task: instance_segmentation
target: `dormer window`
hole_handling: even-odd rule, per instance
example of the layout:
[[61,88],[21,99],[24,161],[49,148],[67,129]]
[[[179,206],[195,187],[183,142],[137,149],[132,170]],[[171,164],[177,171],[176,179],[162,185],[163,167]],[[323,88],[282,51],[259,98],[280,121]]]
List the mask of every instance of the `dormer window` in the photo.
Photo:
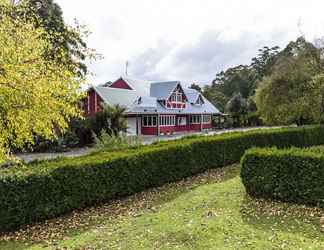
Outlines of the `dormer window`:
[[181,91],[179,90],[176,91],[171,95],[170,100],[172,102],[183,102],[183,95]]
[[201,95],[200,94],[195,104],[198,105],[203,105],[204,103],[204,101]]

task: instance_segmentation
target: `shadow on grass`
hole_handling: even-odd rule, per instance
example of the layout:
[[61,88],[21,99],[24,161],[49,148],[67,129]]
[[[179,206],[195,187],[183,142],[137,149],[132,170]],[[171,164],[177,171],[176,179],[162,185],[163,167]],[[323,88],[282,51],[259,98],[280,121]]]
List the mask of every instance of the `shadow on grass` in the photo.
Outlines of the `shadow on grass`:
[[283,203],[274,201],[259,199],[254,199],[246,195],[242,203],[240,212],[243,222],[250,225],[259,230],[276,232],[279,231],[287,233],[292,233],[301,235],[308,238],[317,238],[324,241],[324,234],[321,232],[319,222],[321,215],[324,211],[315,207],[310,207],[288,203]]

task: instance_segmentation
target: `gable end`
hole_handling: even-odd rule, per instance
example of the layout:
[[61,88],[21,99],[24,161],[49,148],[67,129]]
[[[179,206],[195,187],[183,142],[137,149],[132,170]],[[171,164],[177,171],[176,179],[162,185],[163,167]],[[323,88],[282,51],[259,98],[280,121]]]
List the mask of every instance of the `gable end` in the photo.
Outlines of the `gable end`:
[[114,88],[118,88],[123,89],[134,90],[131,87],[124,79],[120,78],[118,80],[112,83],[109,87]]

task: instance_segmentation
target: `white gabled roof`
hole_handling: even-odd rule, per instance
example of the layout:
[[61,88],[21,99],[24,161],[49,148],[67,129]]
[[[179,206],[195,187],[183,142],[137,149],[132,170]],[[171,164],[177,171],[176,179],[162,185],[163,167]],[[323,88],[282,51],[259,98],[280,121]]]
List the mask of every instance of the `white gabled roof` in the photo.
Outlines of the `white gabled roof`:
[[136,79],[132,78],[125,77],[121,77],[133,90],[137,91],[137,93],[141,96],[150,96],[150,88],[151,84],[149,81]]
[[114,105],[118,104],[127,108],[130,108],[139,97],[138,93],[136,91],[132,90],[120,89],[116,88],[104,87],[93,87],[93,88],[96,92],[106,104],[113,105]]
[[[183,90],[188,100],[185,109],[167,109],[159,103],[160,99],[168,98],[174,89],[179,85],[182,87],[180,81],[150,83],[149,81],[141,80],[137,80],[121,77],[133,90],[98,86],[93,88],[106,104],[114,105],[118,104],[127,108],[127,113],[151,113],[198,114],[209,114],[220,113],[220,111],[212,104],[199,92],[193,89],[183,88]],[[195,105],[196,102],[200,95],[204,102],[202,105]]]
[[171,95],[172,91],[181,83],[178,81],[169,81],[167,82],[157,82],[151,83],[150,90],[150,96],[155,97],[159,100],[164,99],[166,99]]

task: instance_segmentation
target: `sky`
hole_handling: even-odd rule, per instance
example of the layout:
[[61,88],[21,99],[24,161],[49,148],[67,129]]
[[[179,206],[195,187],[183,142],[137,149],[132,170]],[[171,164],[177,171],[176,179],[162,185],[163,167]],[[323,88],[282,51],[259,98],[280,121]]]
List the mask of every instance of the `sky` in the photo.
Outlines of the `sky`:
[[65,21],[71,25],[75,18],[81,23],[86,25],[92,33],[87,40],[88,46],[95,49],[104,58],[95,62],[89,62],[88,66],[93,75],[88,78],[89,84],[95,85],[109,81],[114,81],[119,77],[125,75],[126,61],[129,61],[128,72],[129,77],[154,81],[169,80],[179,80],[187,84],[194,83],[207,84],[211,82],[217,73],[230,67],[242,64],[249,64],[252,57],[256,56],[260,47],[277,45],[282,48],[290,41],[302,35],[310,41],[324,36],[324,0],[189,0],[94,0],[90,1],[80,0],[56,0],[63,10]]

